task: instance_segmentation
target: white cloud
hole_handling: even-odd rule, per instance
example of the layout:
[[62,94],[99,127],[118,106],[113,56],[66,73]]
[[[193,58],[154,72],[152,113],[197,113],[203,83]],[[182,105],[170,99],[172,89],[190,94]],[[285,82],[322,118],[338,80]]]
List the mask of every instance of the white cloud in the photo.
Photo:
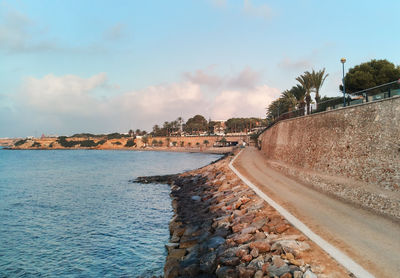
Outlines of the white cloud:
[[251,67],[247,67],[244,69],[235,76],[234,76],[228,80],[228,86],[232,88],[252,88],[260,81],[261,77],[261,76],[260,72],[255,71],[250,68]]
[[[181,82],[151,86],[138,90],[117,94],[113,93],[115,86],[109,84],[106,73],[99,73],[86,78],[75,75],[57,76],[53,74],[49,74],[41,78],[29,77],[24,79],[19,92],[13,99],[13,113],[6,121],[0,118],[0,136],[14,136],[10,133],[13,128],[18,132],[24,131],[30,134],[35,130],[46,133],[71,134],[79,132],[89,132],[98,133],[118,131],[122,132],[132,128],[151,130],[152,125],[174,120],[181,115],[185,120],[197,113],[213,119],[227,119],[231,117],[265,117],[265,108],[279,93],[278,89],[271,88],[266,85],[257,85],[258,75],[255,71],[248,69],[244,70],[232,76],[223,78],[213,75],[224,80],[220,88],[211,90],[204,86],[204,79],[185,80]],[[197,76],[200,71],[196,71],[188,76]],[[5,113],[5,108],[0,106],[0,114]],[[108,97],[99,97],[101,92]]]
[[52,74],[47,75],[40,79],[32,77],[27,78],[24,82],[19,97],[21,102],[30,108],[42,112],[60,114],[58,113],[67,114],[72,113],[82,115],[86,115],[91,112],[91,107],[98,107],[101,103],[90,93],[94,90],[106,84],[107,78],[106,73],[100,73],[89,78],[84,78],[74,75],[67,75],[59,77]]
[[224,78],[213,73],[212,70],[213,70],[210,66],[208,69],[204,70],[197,70],[194,72],[188,72],[184,73],[184,78],[191,82],[201,85],[207,86],[212,88],[216,88],[221,86],[224,81]]
[[250,90],[238,91],[240,90],[230,90],[222,91],[215,99],[213,104],[211,116],[215,119],[227,119],[231,117],[265,117],[266,109],[265,109],[280,93],[278,89],[269,87],[266,85],[262,85]]

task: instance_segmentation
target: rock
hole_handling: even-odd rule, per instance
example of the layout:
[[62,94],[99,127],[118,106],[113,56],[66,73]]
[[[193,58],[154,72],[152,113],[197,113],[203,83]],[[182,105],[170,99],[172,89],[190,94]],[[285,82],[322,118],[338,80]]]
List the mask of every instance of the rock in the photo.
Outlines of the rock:
[[196,240],[189,240],[182,242],[181,240],[179,247],[180,248],[184,249],[192,247],[197,244],[198,241]]
[[275,232],[280,234],[287,230],[289,227],[289,226],[285,224],[281,224],[275,227]]
[[259,232],[257,231],[255,235],[255,240],[262,240],[266,238],[265,233],[263,232]]
[[229,248],[223,251],[223,253],[222,253],[217,254],[222,257],[229,257],[238,256],[236,255],[238,251],[241,248],[239,247],[232,247],[230,248]]
[[292,259],[288,261],[290,262],[290,263],[296,266],[300,266],[304,263],[303,262],[299,260]]
[[244,228],[248,227],[249,224],[247,223],[239,223],[241,224],[237,224],[233,226],[232,225],[232,229],[233,233],[237,233],[244,229]]
[[281,245],[283,250],[287,253],[295,253],[290,251],[291,250],[305,251],[310,249],[310,247],[308,243],[294,240],[281,240],[276,243],[279,243]]
[[248,227],[247,227],[241,230],[241,233],[244,234],[253,234],[258,230],[254,227],[252,226]]
[[268,273],[269,277],[280,276],[290,271],[290,269],[288,265],[286,264],[282,265],[284,266],[278,267],[274,265],[270,265],[268,268]]
[[286,273],[282,275],[281,274],[280,278],[292,278],[292,277],[291,273]]
[[239,273],[239,277],[242,278],[252,278],[254,275],[256,271],[254,268],[248,267],[247,268],[242,266],[239,266],[237,269]]
[[175,249],[179,247],[179,243],[175,243],[169,242],[171,243],[167,243],[165,246],[165,247],[167,250],[169,254],[171,249],[172,250]]
[[248,249],[246,248],[239,248],[236,253],[236,256],[241,258],[242,257],[246,255],[248,255]]
[[207,247],[211,249],[211,248],[213,249],[217,248],[217,247],[225,242],[225,239],[223,237],[219,236],[215,236],[211,238],[207,241]]
[[258,270],[258,272],[257,270],[254,276],[254,278],[260,278],[264,277],[264,274],[262,270]]
[[260,229],[267,223],[268,219],[269,218],[264,217],[252,223],[251,226],[256,228],[258,230]]
[[246,254],[248,255],[244,255],[242,258],[242,261],[245,262],[250,262],[253,258],[250,254]]
[[318,278],[316,274],[315,274],[309,269],[303,274],[303,278]]
[[170,268],[169,268],[164,271],[164,277],[167,278],[174,278],[179,276],[179,267],[175,266],[174,266]]
[[194,201],[200,201],[201,199],[201,197],[197,195],[193,196],[190,198]]
[[219,260],[220,263],[227,266],[235,266],[239,265],[240,261],[240,259],[239,258],[235,256],[236,257],[220,257]]
[[183,275],[191,277],[197,277],[200,271],[199,266],[196,264],[191,264],[183,269],[182,272]]
[[180,259],[185,256],[186,252],[186,250],[184,249],[172,249],[169,253],[168,258],[173,258]]
[[216,274],[218,278],[237,278],[238,276],[236,272],[233,268],[225,266],[222,266],[216,270]]
[[273,264],[278,267],[284,266],[286,263],[278,256],[273,256],[272,261]]
[[225,238],[229,233],[229,229],[225,227],[220,227],[216,229],[214,233],[215,236],[219,236]]
[[261,240],[263,241],[259,241],[251,242],[250,244],[250,248],[252,249],[257,248],[261,253],[268,252],[270,251],[271,247],[267,241],[265,240]]
[[285,255],[286,259],[291,260],[295,259],[294,258],[293,254],[292,253],[288,253]]
[[216,252],[209,252],[211,253],[207,253],[200,258],[200,270],[205,273],[209,274],[214,273],[215,269],[216,271],[217,265]]
[[250,255],[253,255],[251,256],[255,258],[258,257],[259,254],[259,250],[257,248],[253,248],[250,253]]
[[263,256],[260,256],[250,262],[248,266],[257,269],[257,270],[262,269],[262,267],[264,264],[264,260]]
[[301,271],[294,271],[293,276],[293,278],[302,278],[303,274]]
[[293,265],[289,265],[290,271],[292,274],[296,271],[300,271],[300,268],[297,266]]
[[250,234],[239,234],[237,235],[233,238],[236,243],[241,244],[248,242],[252,240],[253,240],[254,236]]

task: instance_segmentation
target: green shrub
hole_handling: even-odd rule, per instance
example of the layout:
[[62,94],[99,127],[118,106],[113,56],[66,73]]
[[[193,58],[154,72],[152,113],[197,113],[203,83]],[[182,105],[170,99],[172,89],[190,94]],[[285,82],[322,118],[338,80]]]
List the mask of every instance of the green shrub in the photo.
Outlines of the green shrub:
[[38,147],[36,148],[41,147],[41,144],[38,142],[34,142],[31,147]]
[[114,145],[122,145],[122,143],[118,141],[114,142],[111,143]]
[[82,140],[84,141],[80,141],[80,146],[83,147],[94,147],[98,145],[92,140]]
[[19,140],[13,145],[18,146],[25,144],[27,140],[28,139],[23,139]]
[[97,145],[103,145],[107,140],[104,139],[99,141],[98,140]]
[[49,144],[49,148],[53,148],[54,143],[53,142]]
[[67,148],[74,147],[74,146],[79,144],[82,142],[78,141],[73,141],[75,140],[68,141],[66,140],[66,136],[60,136],[59,138],[58,136],[57,142],[62,146]]
[[127,140],[127,141],[125,145],[125,147],[132,147],[136,145],[136,142],[135,144],[134,139],[131,139]]

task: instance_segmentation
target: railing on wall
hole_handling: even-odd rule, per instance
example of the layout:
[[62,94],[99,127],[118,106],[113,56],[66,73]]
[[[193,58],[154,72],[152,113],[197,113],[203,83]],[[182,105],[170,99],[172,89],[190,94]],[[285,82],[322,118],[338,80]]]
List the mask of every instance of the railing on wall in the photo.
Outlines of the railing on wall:
[[[350,106],[389,98],[396,96],[400,96],[400,79],[398,80],[356,92],[346,96],[345,100],[346,106]],[[344,107],[343,97],[335,98],[320,102],[310,107],[310,114],[313,114],[336,109]],[[268,125],[261,133],[276,124],[277,122],[288,119],[307,115],[306,108],[306,107],[296,110],[286,112],[281,114],[272,121]]]

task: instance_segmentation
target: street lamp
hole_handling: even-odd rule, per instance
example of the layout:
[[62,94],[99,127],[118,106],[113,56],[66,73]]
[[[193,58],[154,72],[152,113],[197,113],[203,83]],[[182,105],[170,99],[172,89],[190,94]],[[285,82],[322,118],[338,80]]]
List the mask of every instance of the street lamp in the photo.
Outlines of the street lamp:
[[341,58],[341,60],[343,71],[342,86],[343,84],[343,107],[347,106],[346,105],[345,98],[345,81],[344,77],[345,79],[344,70],[344,65],[346,61],[346,59],[345,58]]

